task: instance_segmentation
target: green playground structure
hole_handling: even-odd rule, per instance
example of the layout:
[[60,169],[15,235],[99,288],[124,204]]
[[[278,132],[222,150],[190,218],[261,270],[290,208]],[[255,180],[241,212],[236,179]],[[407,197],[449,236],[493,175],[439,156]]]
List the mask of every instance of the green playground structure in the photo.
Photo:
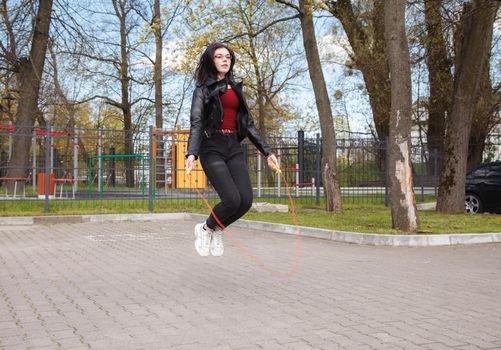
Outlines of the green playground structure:
[[146,155],[140,154],[126,154],[124,155],[101,155],[89,156],[88,161],[88,198],[92,198],[92,186],[93,182],[92,169],[93,160],[97,159],[99,163],[98,168],[98,183],[99,193],[101,196],[104,191],[103,171],[102,170],[103,168],[101,160],[108,159],[141,159],[141,171],[142,175],[141,188],[143,200],[145,195],[145,189],[146,185],[145,180],[145,163]]

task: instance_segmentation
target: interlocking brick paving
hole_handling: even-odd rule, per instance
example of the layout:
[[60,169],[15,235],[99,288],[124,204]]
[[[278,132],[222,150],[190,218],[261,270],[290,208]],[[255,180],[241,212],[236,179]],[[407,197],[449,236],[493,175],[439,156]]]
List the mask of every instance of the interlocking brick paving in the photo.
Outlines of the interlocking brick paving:
[[[501,244],[415,248],[359,246],[303,237],[301,244],[301,261],[296,273],[287,278],[279,278],[261,269],[227,239],[225,255],[220,258],[197,256],[193,244],[193,221],[154,221],[11,226],[0,227],[0,349],[273,349],[501,349]],[[273,233],[231,228],[231,234],[270,268],[285,272],[290,269],[295,257],[296,237]]]

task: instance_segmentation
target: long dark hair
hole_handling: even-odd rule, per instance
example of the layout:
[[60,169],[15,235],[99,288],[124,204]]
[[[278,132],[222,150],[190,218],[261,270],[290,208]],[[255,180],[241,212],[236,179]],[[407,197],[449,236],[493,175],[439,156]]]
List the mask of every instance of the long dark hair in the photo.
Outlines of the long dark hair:
[[204,84],[207,80],[209,78],[217,79],[218,72],[215,65],[213,60],[214,58],[215,51],[220,48],[224,48],[228,50],[232,57],[229,71],[226,75],[226,77],[232,80],[233,78],[233,69],[235,62],[235,58],[234,51],[226,45],[221,43],[214,43],[209,45],[201,56],[199,62],[195,71],[195,78],[196,82],[200,84]]

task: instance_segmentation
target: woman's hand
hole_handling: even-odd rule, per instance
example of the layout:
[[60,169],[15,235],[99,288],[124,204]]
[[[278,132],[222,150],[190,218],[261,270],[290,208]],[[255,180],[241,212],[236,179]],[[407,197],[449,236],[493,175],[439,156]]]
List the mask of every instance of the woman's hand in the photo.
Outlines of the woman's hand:
[[196,165],[195,157],[194,155],[190,155],[186,158],[185,167],[186,173],[189,175],[192,170],[195,169]]
[[275,155],[274,154],[270,154],[267,158],[267,162],[269,167],[274,170],[279,169],[279,164],[277,159]]

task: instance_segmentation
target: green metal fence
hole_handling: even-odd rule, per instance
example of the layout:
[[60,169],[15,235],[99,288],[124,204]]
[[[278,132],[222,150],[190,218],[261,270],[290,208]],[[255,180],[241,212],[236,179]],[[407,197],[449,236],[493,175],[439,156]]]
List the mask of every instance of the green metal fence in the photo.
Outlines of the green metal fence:
[[[195,182],[188,184],[183,162],[188,132],[184,130],[156,130],[152,128],[137,131],[132,135],[120,130],[44,127],[0,126],[0,210],[10,215],[45,213],[160,211],[185,210],[189,208],[202,208],[203,204],[193,186],[198,186],[210,201],[217,201],[217,195],[204,177],[200,166],[194,173]],[[355,203],[388,203],[388,194],[386,142],[365,137],[351,137],[337,140],[338,171],[343,201]],[[298,203],[305,205],[321,205],[324,200],[321,175],[321,140],[319,135],[307,135],[300,131],[291,137],[268,137],[268,142],[277,156],[292,195]],[[255,201],[286,203],[285,184],[280,176],[267,168],[265,158],[246,140],[242,145],[254,190]],[[426,145],[413,138],[411,157],[413,163],[415,191],[417,200],[423,201],[434,198],[437,192],[440,156],[427,150]],[[486,146],[488,157],[500,157],[499,148],[501,142],[499,138]],[[22,150],[19,146],[23,140],[29,147]]]

